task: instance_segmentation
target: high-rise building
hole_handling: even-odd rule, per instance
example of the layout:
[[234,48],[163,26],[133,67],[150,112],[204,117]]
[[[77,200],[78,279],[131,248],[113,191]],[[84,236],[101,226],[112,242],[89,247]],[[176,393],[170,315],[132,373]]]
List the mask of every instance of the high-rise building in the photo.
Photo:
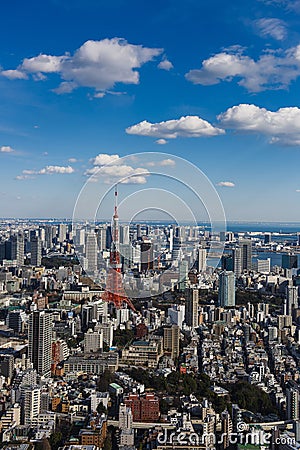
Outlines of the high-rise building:
[[264,238],[264,243],[267,244],[271,243],[272,237],[272,233],[268,232],[269,233],[265,233]]
[[96,235],[94,231],[92,231],[86,234],[86,246],[85,251],[86,249],[87,268],[88,272],[95,272],[97,269],[97,239]]
[[150,240],[144,240],[140,242],[140,260],[141,272],[145,272],[149,270],[153,269],[153,246]]
[[132,428],[133,419],[132,415],[132,411],[131,408],[122,403],[121,402],[119,409],[119,428],[122,430],[127,430]]
[[192,289],[192,288],[185,291],[186,295],[185,312],[185,321],[186,325],[190,327],[195,328],[199,326],[199,318],[198,311],[199,297],[199,293],[198,289]]
[[248,270],[248,271],[252,269],[252,244],[251,240],[247,239],[240,239],[239,242],[239,246],[242,250],[242,270]]
[[42,244],[41,240],[39,236],[32,236],[30,241],[31,245],[31,265],[37,267],[38,267],[41,265],[42,255]]
[[60,243],[62,243],[66,240],[67,232],[67,224],[59,224],[58,235],[58,239]]
[[287,399],[286,406],[286,411],[287,419],[290,420],[299,420],[299,391],[297,387],[295,386],[291,386],[289,385],[286,390],[286,401]]
[[235,275],[233,272],[229,271],[224,271],[220,273],[219,278],[219,288],[218,301],[220,306],[230,307],[234,307],[235,305]]
[[30,425],[33,419],[37,418],[40,412],[40,400],[41,388],[37,386],[32,386],[28,385],[22,389],[23,407],[23,420],[25,425]]
[[286,255],[282,255],[282,268],[285,269],[290,269],[297,268],[298,266],[298,259],[297,255],[289,254],[284,254]]
[[120,228],[120,243],[124,245],[129,245],[130,241],[129,225],[121,225]]
[[186,260],[180,260],[179,263],[179,289],[180,291],[184,291],[187,287],[188,279],[188,270],[189,272],[188,261]]
[[253,268],[256,272],[265,274],[270,273],[271,265],[271,259],[269,258],[265,259],[258,259],[253,262]]
[[198,272],[201,272],[206,270],[207,263],[206,260],[207,256],[207,252],[206,249],[202,248],[199,248],[198,251],[198,259],[197,257],[198,265]]
[[18,232],[18,233],[12,236],[11,237],[11,259],[17,261],[17,265],[20,266],[24,265],[24,236],[22,232]]
[[236,277],[239,278],[243,270],[243,266],[242,259],[243,258],[242,253],[242,249],[239,247],[235,247],[237,248],[233,249],[233,270],[234,272]]
[[46,225],[45,228],[45,240],[46,248],[50,249],[51,248],[52,248],[54,237],[55,239],[56,233],[56,226],[50,225]]
[[33,311],[29,317],[29,358],[33,365],[33,367],[40,375],[49,376],[51,372],[52,336],[52,314],[45,311]]
[[26,320],[26,313],[22,310],[13,310],[8,312],[6,319],[6,324],[8,327],[13,329],[15,333],[21,333],[23,330],[24,324]]
[[171,325],[172,324],[178,325],[181,329],[185,318],[185,305],[176,305],[178,304],[174,305],[170,308],[168,308],[168,317],[170,321]]
[[226,254],[222,255],[221,262],[221,266],[222,270],[230,271],[234,271],[234,262],[233,253],[229,254]]
[[180,329],[178,325],[171,325],[173,326],[164,327],[163,344],[165,352],[166,351],[171,353],[171,357],[173,360],[179,356],[180,352],[179,344],[180,342]]
[[287,286],[286,291],[286,309],[287,307],[286,314],[288,315],[292,315],[293,310],[297,308],[298,308],[298,287],[294,286]]
[[85,353],[96,352],[102,349],[103,347],[103,332],[99,329],[94,331],[90,328],[84,335],[84,351]]

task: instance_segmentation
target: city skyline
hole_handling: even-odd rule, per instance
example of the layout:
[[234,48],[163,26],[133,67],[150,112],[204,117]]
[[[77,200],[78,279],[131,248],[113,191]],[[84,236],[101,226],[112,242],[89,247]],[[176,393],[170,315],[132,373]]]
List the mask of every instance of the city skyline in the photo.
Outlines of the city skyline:
[[[220,197],[228,221],[300,222],[300,215],[297,209],[300,192],[297,170],[300,138],[300,112],[297,99],[300,71],[299,2],[253,0],[246,5],[235,0],[225,5],[218,0],[205,4],[190,0],[184,6],[177,1],[140,6],[136,1],[125,2],[120,0],[112,5],[96,2],[47,0],[42,6],[34,0],[25,5],[20,0],[2,6],[3,23],[0,32],[0,86],[2,97],[0,112],[1,217],[71,217],[76,200],[88,177],[100,169],[102,184],[119,182],[117,175],[128,178],[121,190],[125,198],[142,189],[152,187],[148,172],[158,167],[156,159],[140,165],[133,160],[126,168],[117,164],[121,157],[148,152],[168,153],[162,166],[180,174],[180,167],[174,163],[172,156],[190,161],[208,177]],[[119,170],[112,174],[105,169],[107,163]],[[103,219],[110,218],[109,208],[103,212]],[[176,187],[172,190],[181,197],[182,191]],[[194,207],[194,200],[190,198],[189,206]]]

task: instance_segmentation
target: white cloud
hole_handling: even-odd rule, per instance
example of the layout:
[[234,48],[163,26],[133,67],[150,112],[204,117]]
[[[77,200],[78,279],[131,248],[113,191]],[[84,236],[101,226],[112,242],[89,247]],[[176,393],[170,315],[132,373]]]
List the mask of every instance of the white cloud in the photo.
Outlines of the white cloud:
[[158,68],[164,70],[168,71],[174,68],[173,64],[172,63],[172,62],[167,59],[164,59],[158,64]]
[[78,87],[77,86],[76,83],[72,82],[61,82],[59,86],[58,87],[51,90],[57,94],[64,94],[73,92],[74,89]]
[[38,174],[69,174],[74,173],[74,169],[70,166],[57,166],[49,165],[47,166],[39,171],[38,170]]
[[241,105],[234,106],[218,116],[219,120],[224,127],[240,131],[260,133],[270,137],[271,138],[270,143],[281,143],[289,145],[300,145],[300,109],[297,107],[286,107],[274,112],[257,106],[252,104],[239,104]]
[[279,19],[275,18],[263,18],[256,20],[254,23],[257,30],[259,34],[263,37],[269,37],[269,36],[275,39],[280,41],[285,39],[287,34],[286,26],[285,22]]
[[100,154],[93,158],[89,161],[94,165],[85,171],[85,175],[90,176],[92,181],[95,181],[99,179],[103,180],[103,182],[108,184],[112,183],[119,182],[123,184],[144,184],[147,182],[146,177],[151,174],[147,169],[139,167],[135,168],[127,164],[122,164],[122,161],[119,155]]
[[49,55],[41,54],[37,56],[30,58],[25,58],[21,64],[20,69],[26,72],[31,73],[57,73],[61,71],[63,61],[65,61],[68,57],[67,55],[61,56],[55,56]]
[[22,171],[22,175],[17,176],[16,179],[21,180],[31,178],[35,175],[43,175],[64,174],[70,174],[74,173],[74,169],[70,166],[59,166],[49,165],[39,170],[30,170],[26,169]]
[[222,81],[231,81],[236,77],[239,79],[238,84],[245,87],[249,92],[257,92],[268,89],[284,89],[288,87],[291,82],[299,77],[300,73],[300,45],[284,51],[279,50],[276,52],[265,52],[256,60],[253,59],[243,54],[243,50],[239,47],[225,50],[203,61],[200,69],[191,70],[185,75],[188,80],[195,84],[208,85],[218,84]]
[[35,80],[45,77],[45,74],[56,73],[60,75],[62,82],[54,91],[59,94],[67,93],[71,92],[78,87],[88,87],[97,90],[97,97],[100,97],[102,92],[114,87],[116,83],[135,84],[139,84],[139,73],[138,69],[144,64],[152,60],[157,56],[161,54],[163,50],[158,48],[148,48],[141,45],[130,44],[125,40],[117,37],[110,39],[104,39],[99,41],[91,40],[87,41],[71,55],[67,53],[60,56],[41,54],[35,57],[29,58],[25,58],[16,70],[12,71],[3,71],[2,74],[7,77],[14,78],[20,77],[24,78],[31,74]]
[[164,145],[168,143],[169,142],[165,139],[159,139],[155,141],[156,143],[156,144],[160,145]]
[[96,92],[93,96],[93,98],[102,98],[107,94],[104,92]]
[[235,187],[235,183],[234,183],[230,181],[222,181],[218,183],[217,182],[217,186],[224,187]]
[[299,194],[300,190],[300,189],[296,189],[296,193],[297,191]]
[[72,157],[68,159],[68,162],[71,163],[76,163],[78,160],[75,158]]
[[0,152],[3,153],[13,153],[15,150],[10,146],[1,146],[0,148]]
[[159,166],[164,167],[169,166],[174,167],[176,164],[176,162],[170,158],[159,161],[151,161],[146,164],[148,167],[152,167]]
[[197,116],[186,116],[179,119],[171,120],[158,123],[151,123],[145,120],[126,129],[126,133],[135,135],[159,137],[160,138],[174,139],[178,137],[206,137],[224,134],[224,129],[216,128],[206,121]]
[[21,79],[26,79],[28,78],[27,74],[21,71],[21,70],[16,69],[14,70],[5,70],[1,72],[0,72],[2,76],[6,77],[7,78],[12,80]]
[[92,164],[97,166],[101,166],[113,163],[116,164],[116,163],[120,158],[120,156],[116,154],[112,155],[106,154],[98,154],[96,157],[91,160]]

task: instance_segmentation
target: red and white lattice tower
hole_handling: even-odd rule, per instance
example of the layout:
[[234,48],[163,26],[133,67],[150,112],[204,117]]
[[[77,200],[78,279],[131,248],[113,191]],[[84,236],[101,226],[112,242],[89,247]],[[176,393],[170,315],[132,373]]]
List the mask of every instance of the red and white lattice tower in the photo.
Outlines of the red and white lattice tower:
[[135,312],[135,308],[130,299],[126,295],[123,285],[122,268],[120,253],[119,228],[118,205],[117,201],[118,193],[116,185],[115,192],[115,202],[113,219],[112,224],[112,239],[110,255],[110,266],[107,277],[106,284],[106,288],[105,292],[103,296],[103,300],[114,303],[115,307],[118,309],[122,308],[123,304],[125,303]]

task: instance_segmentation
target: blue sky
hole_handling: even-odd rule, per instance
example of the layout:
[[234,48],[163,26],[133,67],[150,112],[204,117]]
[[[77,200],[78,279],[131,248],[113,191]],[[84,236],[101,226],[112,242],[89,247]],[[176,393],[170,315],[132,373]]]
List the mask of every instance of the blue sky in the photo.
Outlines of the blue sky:
[[[136,168],[145,168],[150,171],[149,158],[120,170],[120,161],[107,160],[103,155],[117,155],[121,157],[140,152],[163,152],[186,159],[198,166],[209,178],[220,196],[228,220],[300,221],[300,182],[299,175],[300,151],[300,96],[300,2],[296,0],[211,1],[206,3],[198,0],[143,2],[139,1],[63,0],[28,1],[15,0],[1,4],[0,49],[0,163],[1,171],[0,204],[2,217],[71,217],[76,199],[88,176],[98,170],[98,183],[112,184],[118,179],[111,175],[108,180],[102,165],[107,162],[129,178],[119,197],[159,184],[160,188],[169,188],[169,182],[136,175]],[[179,197],[184,194],[179,186],[172,188]],[[178,161],[173,166],[175,175],[181,172]],[[109,205],[100,213],[105,217],[109,216]]]

